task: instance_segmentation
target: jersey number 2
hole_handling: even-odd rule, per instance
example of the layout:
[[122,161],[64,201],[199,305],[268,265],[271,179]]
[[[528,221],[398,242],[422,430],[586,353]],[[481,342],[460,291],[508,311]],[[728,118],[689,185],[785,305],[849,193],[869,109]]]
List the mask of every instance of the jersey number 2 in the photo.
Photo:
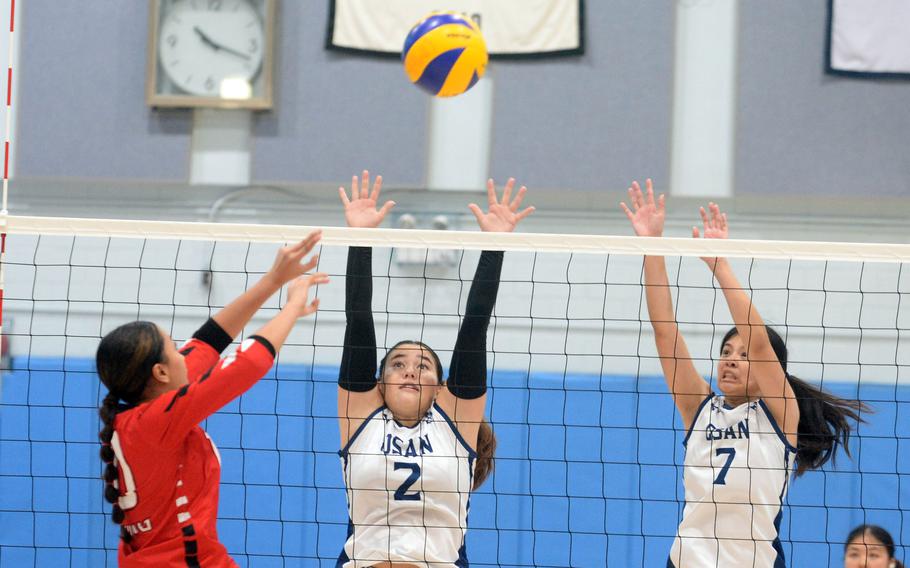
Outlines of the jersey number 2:
[[417,501],[421,500],[421,496],[419,490],[412,493],[406,493],[419,478],[421,473],[420,465],[414,463],[400,462],[394,462],[394,470],[407,469],[411,472],[407,479],[398,487],[394,494],[395,501]]
[[732,463],[736,452],[735,448],[718,448],[716,451],[716,456],[727,455],[726,461],[722,467],[713,484],[722,485],[726,485],[725,478]]

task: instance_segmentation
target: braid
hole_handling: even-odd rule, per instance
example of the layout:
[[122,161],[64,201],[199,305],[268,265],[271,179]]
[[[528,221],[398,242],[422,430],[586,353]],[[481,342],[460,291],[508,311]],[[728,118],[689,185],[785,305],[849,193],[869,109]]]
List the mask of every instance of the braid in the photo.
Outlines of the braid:
[[[99,414],[102,421],[103,427],[99,434],[102,445],[100,452],[100,457],[106,464],[102,478],[105,483],[104,496],[106,501],[112,504],[112,521],[116,524],[121,524],[126,516],[118,504],[119,496],[119,489],[118,485],[119,473],[116,463],[116,457],[111,444],[114,431],[114,423],[119,407],[118,397],[108,392],[99,408]],[[126,530],[121,528],[121,538],[126,542],[130,542],[132,537]]]
[[[115,419],[120,409],[120,400],[130,404],[139,404],[155,364],[163,360],[163,339],[157,326],[151,322],[137,321],[120,326],[101,339],[96,355],[96,368],[100,379],[108,391],[99,408],[99,414],[103,426],[98,436],[101,442],[100,458],[106,464],[102,476],[105,483],[104,497],[112,506],[112,521],[116,524],[122,524],[126,516],[119,504],[120,493],[118,465],[112,443]],[[121,538],[128,543],[133,538],[125,528],[121,528]]]

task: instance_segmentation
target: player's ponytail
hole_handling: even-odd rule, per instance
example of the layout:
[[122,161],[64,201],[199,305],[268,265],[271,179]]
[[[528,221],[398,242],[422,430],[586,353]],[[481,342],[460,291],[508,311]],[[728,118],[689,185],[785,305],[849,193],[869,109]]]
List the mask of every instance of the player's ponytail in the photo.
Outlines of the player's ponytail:
[[[852,422],[863,422],[862,413],[872,413],[872,409],[860,401],[840,398],[788,373],[787,372],[788,350],[782,338],[773,328],[766,326],[766,331],[772,347],[784,371],[796,398],[800,413],[797,435],[796,476],[800,476],[808,470],[814,470],[835,459],[838,448],[842,446],[846,454],[850,457],[849,440],[853,427]],[[722,346],[738,331],[733,327],[726,335],[721,343]]]
[[[105,483],[104,497],[112,506],[112,521],[116,524],[121,524],[126,516],[118,503],[120,495],[118,483],[119,473],[112,443],[115,419],[122,406],[121,401],[127,405],[135,405],[140,401],[152,372],[152,367],[163,360],[164,344],[161,334],[156,325],[150,322],[138,321],[121,326],[110,332],[101,340],[96,355],[96,368],[100,379],[109,391],[98,408],[103,427],[98,436],[102,444],[100,456],[105,465],[102,477]],[[120,536],[128,543],[131,539],[131,535],[122,527]]]
[[862,413],[870,413],[871,409],[860,401],[843,399],[822,390],[788,373],[787,378],[797,400],[800,412],[797,449],[796,472],[797,477],[809,470],[818,469],[830,460],[835,460],[838,447],[842,446],[846,454],[850,457],[849,438],[853,427],[851,422],[863,422]]
[[494,458],[497,442],[495,435],[490,425],[486,419],[482,419],[479,429],[476,446],[477,460],[475,466],[473,487],[472,491],[478,489],[484,482],[493,470],[495,465]]

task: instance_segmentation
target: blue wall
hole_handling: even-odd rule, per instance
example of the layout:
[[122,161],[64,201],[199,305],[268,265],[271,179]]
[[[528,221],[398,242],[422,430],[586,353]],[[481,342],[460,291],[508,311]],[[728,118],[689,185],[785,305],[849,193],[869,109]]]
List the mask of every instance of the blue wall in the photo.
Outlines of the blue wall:
[[[652,378],[534,375],[529,383],[521,373],[495,371],[489,409],[499,441],[496,473],[471,500],[468,547],[473,566],[663,566],[683,504],[681,430],[661,379]],[[240,565],[254,567],[334,565],[346,530],[346,507],[338,457],[334,368],[281,366],[241,398],[207,421],[206,428],[221,449],[223,464],[219,531],[224,542]],[[88,360],[32,360],[14,362],[19,369],[4,375],[0,409],[0,566],[86,566],[115,565],[116,530],[101,496],[95,405],[102,392]],[[910,509],[910,389],[870,384],[857,393],[877,410],[854,439],[854,459],[839,458],[837,467],[807,474],[793,484],[781,531],[791,566],[838,566],[843,551],[840,542],[851,527],[864,521],[882,524],[902,543],[910,533],[899,509]],[[845,396],[857,396],[856,385],[830,384],[826,387]]]

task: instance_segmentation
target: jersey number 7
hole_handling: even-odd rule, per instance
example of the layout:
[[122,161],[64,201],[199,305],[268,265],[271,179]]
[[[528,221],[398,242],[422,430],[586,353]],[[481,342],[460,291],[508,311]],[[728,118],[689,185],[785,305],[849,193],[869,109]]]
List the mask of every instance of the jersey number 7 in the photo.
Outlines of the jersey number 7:
[[726,485],[725,478],[727,473],[733,461],[736,452],[735,448],[718,448],[716,451],[716,456],[727,455],[726,461],[722,467],[713,484],[721,485]]

